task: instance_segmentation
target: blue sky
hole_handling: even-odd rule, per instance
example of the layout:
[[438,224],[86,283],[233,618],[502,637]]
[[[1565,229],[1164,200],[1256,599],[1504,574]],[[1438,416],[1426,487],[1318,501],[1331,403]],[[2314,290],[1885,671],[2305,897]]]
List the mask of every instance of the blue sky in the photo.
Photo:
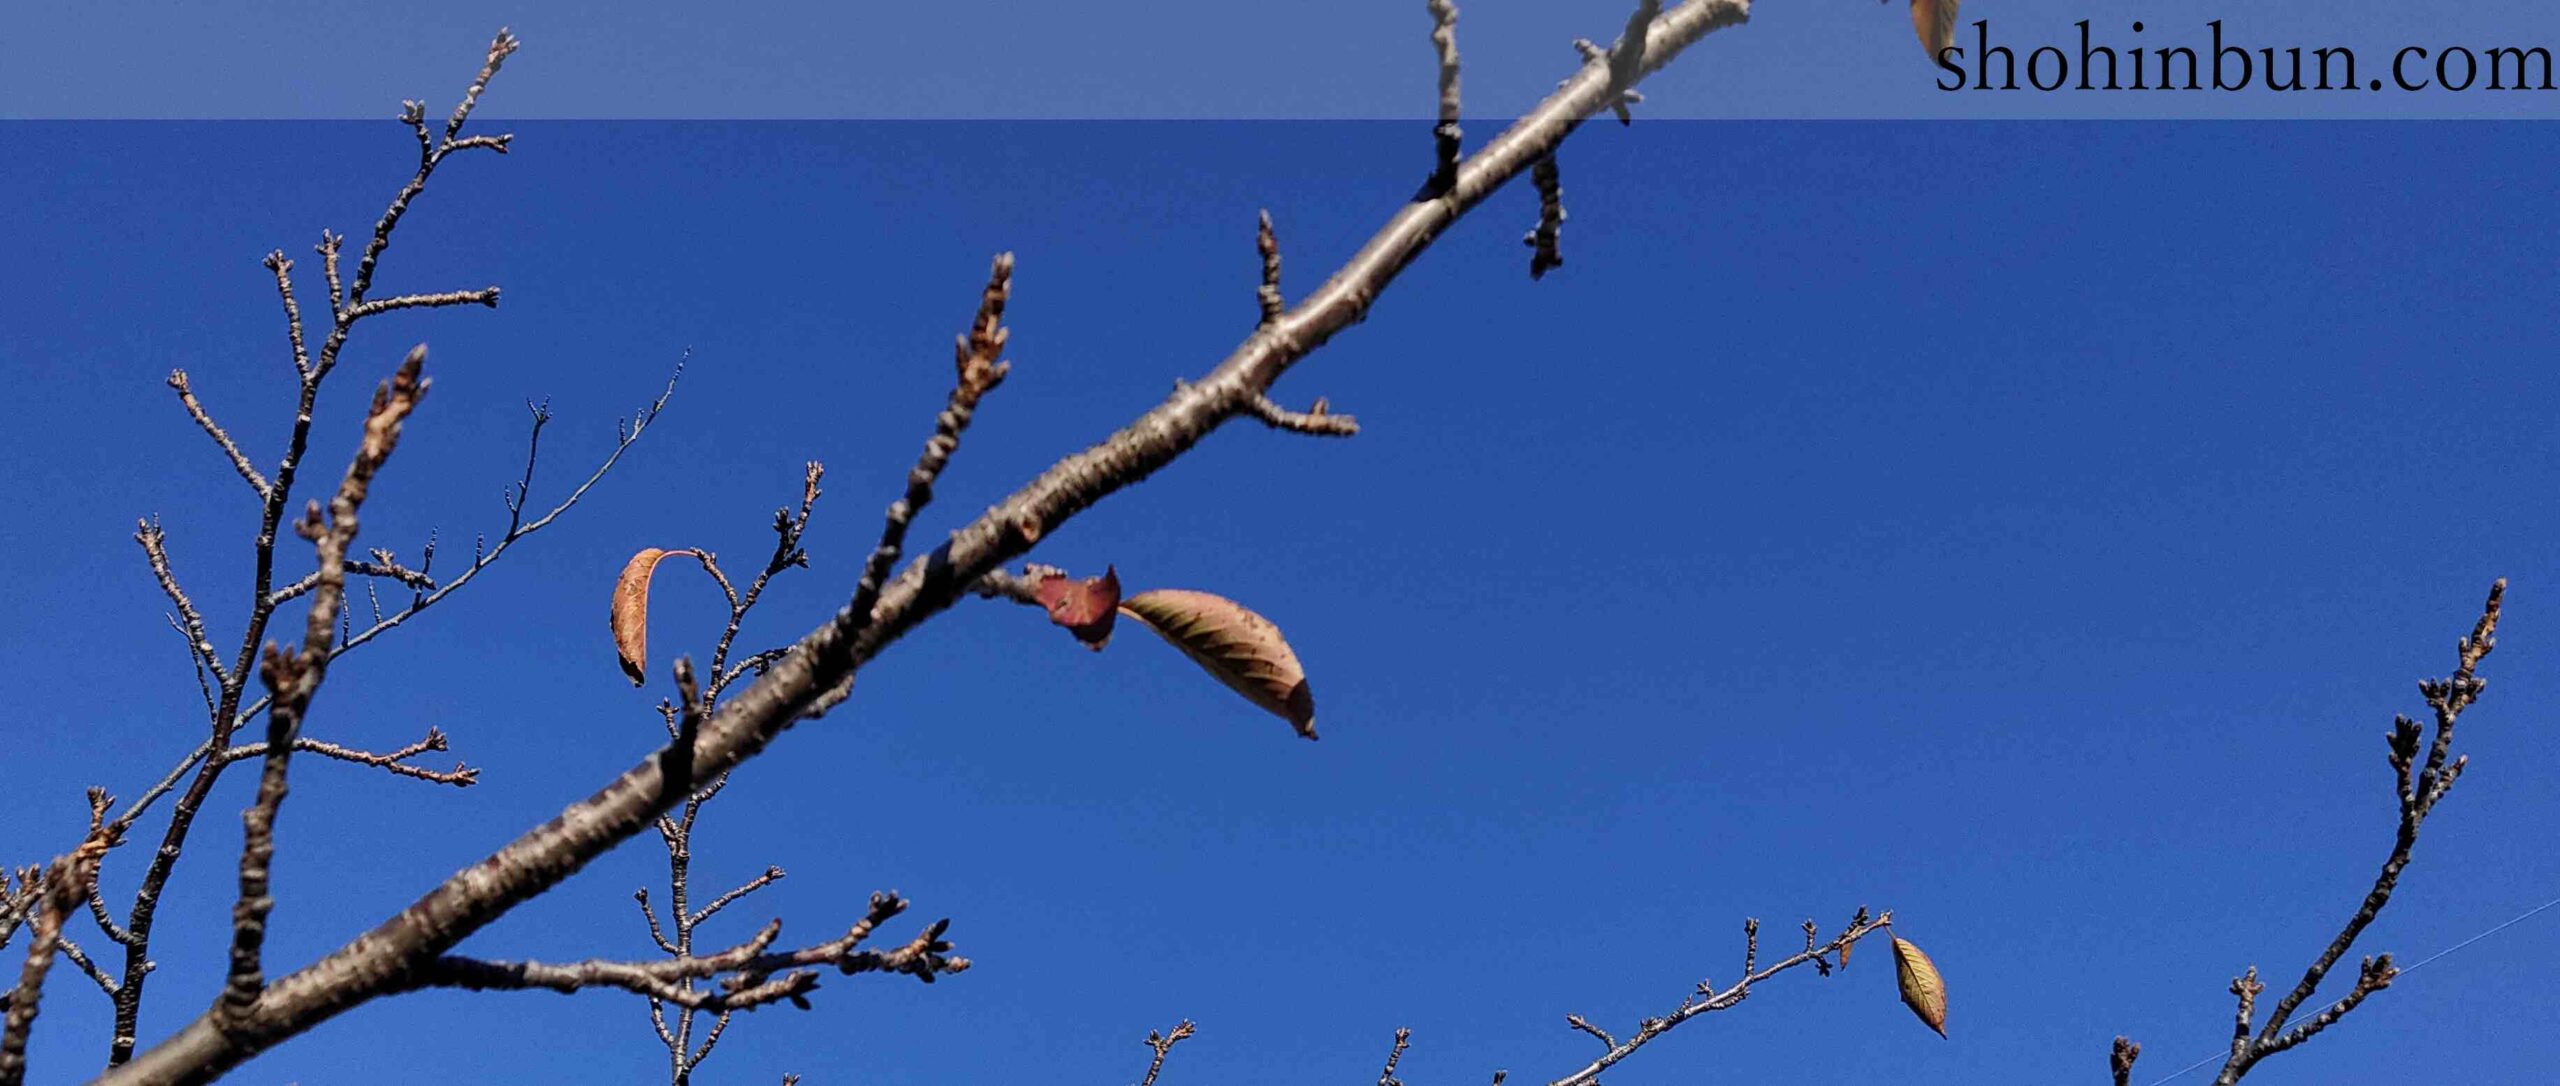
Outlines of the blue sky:
[[[537,5],[501,0],[458,0],[397,8],[323,0],[214,4],[167,0],[100,0],[87,4],[27,4],[0,34],[0,117],[372,118],[400,99],[441,92],[497,26],[512,25],[537,51],[496,108],[519,118],[1010,118],[1387,119],[1422,115],[1433,103],[1426,16],[1421,0],[1300,0],[1279,8],[1109,0],[1051,5],[964,0],[917,4],[752,0],[708,4],[650,0],[573,0]],[[2560,117],[2560,93],[1940,93],[1900,0],[1781,0],[1757,5],[1747,32],[1648,83],[1655,118],[2148,117]],[[2353,47],[2370,75],[2399,49],[2560,47],[2545,0],[2420,4],[2391,0],[2094,0],[2061,6],[2029,0],[1965,0],[1965,40],[1977,19],[2022,55],[2041,45],[2077,47],[2083,18],[2098,44],[2205,47],[2208,22],[2223,21],[2229,40],[2254,49]],[[1629,0],[1467,0],[1460,19],[1469,108],[1493,116],[1515,115],[1552,86],[1576,36],[1608,43],[1625,21]]]
[[[1881,946],[1829,981],[1794,975],[1648,1049],[1612,1083],[2097,1081],[2113,1034],[2143,1039],[2153,1078],[2223,1044],[2234,972],[2295,972],[2361,894],[2392,830],[2381,734],[2449,658],[2491,578],[2514,578],[2505,642],[2462,744],[2475,758],[2368,948],[2426,954],[2560,893],[2547,717],[2555,690],[2553,290],[2550,129],[2530,126],[1658,123],[1586,129],[1564,157],[1567,266],[1534,285],[1523,275],[1531,193],[1506,191],[1414,266],[1368,320],[1283,381],[1284,400],[1327,396],[1368,428],[1344,443],[1237,428],[1042,542],[1045,561],[1236,597],[1282,625],[1312,672],[1325,742],[1306,745],[1143,637],[1092,656],[1029,610],[967,605],[895,648],[844,711],[793,732],[704,817],[695,868],[706,887],[789,869],[715,934],[783,916],[788,938],[832,935],[872,889],[900,888],[982,964],[944,985],[830,980],[812,1012],[763,1010],[732,1031],[706,1081],[1134,1082],[1147,1029],[1199,1020],[1166,1084],[1367,1081],[1398,1025],[1416,1029],[1406,1082],[1546,1081],[1592,1054],[1563,1013],[1622,1029],[1739,964],[1739,926],[1889,906],[1949,975],[1953,1041],[1931,1037],[1896,1004]],[[516,154],[455,160],[385,258],[385,290],[505,285],[502,309],[393,315],[359,333],[319,431],[322,464],[344,455],[364,386],[424,339],[436,387],[367,507],[361,545],[449,548],[502,524],[528,396],[553,403],[537,498],[568,486],[687,347],[693,359],[671,411],[592,499],[449,604],[332,670],[311,734],[378,747],[442,726],[485,783],[462,793],[302,762],[284,821],[273,961],[304,963],[651,750],[663,733],[614,666],[602,616],[612,576],[639,546],[704,546],[748,562],[809,457],[830,465],[811,550],[746,635],[757,646],[794,637],[839,604],[938,402],[990,252],[1018,253],[1013,377],[984,409],[920,534],[930,538],[1211,365],[1251,326],[1254,210],[1272,209],[1296,292],[1352,250],[1428,165],[1419,128],[1384,124],[619,124],[520,124]],[[22,862],[76,833],[85,784],[132,795],[196,737],[193,683],[130,534],[135,516],[160,515],[179,571],[231,635],[254,510],[160,382],[173,365],[266,462],[287,419],[290,373],[261,253],[368,225],[415,155],[393,124],[10,124],[0,214],[20,266],[0,300],[0,454],[9,464],[0,650],[28,665],[12,719],[0,841]],[[421,994],[364,1008],[248,1068],[252,1081],[630,1081],[664,1066],[637,997]],[[2252,1082],[2531,1081],[2552,1062],[2551,914],[2418,972]],[[488,956],[647,956],[629,891],[664,878],[658,845],[637,840],[467,945]],[[244,776],[219,793],[166,905],[148,1036],[212,998]],[[104,1002],[61,973],[36,1041],[39,1078],[88,1071],[103,1052]],[[679,576],[661,588],[653,644],[698,654],[717,630],[716,592]],[[108,886],[130,891],[139,848],[109,860]]]

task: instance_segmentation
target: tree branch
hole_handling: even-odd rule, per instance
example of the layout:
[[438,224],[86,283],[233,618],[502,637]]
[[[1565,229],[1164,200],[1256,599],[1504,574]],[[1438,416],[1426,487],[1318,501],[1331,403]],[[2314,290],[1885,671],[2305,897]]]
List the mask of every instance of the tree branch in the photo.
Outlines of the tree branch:
[[[885,952],[860,949],[877,925],[905,910],[907,902],[893,894],[874,894],[870,912],[837,939],[789,951],[769,951],[780,930],[780,921],[770,922],[751,939],[714,954],[644,962],[590,961],[558,965],[535,962],[491,962],[455,956],[440,957],[420,968],[407,987],[456,987],[474,990],[545,989],[569,994],[591,986],[618,988],[692,1010],[742,1010],[781,1000],[797,1001],[818,985],[813,967],[830,966],[847,976],[873,972],[910,975],[929,983],[942,974],[966,971],[968,959],[950,956],[951,944],[942,938],[949,921],[936,921],[908,943]],[[719,978],[715,988],[696,990],[682,982]]]
[[1256,293],[1260,317],[1257,327],[1267,327],[1283,315],[1287,307],[1281,288],[1281,254],[1269,212],[1265,209],[1258,214],[1257,250],[1261,260],[1261,281]]
[[1346,437],[1355,435],[1360,431],[1356,419],[1351,416],[1331,414],[1328,401],[1320,397],[1307,412],[1297,412],[1284,409],[1266,396],[1257,395],[1246,404],[1245,411],[1272,428],[1309,435]]
[[[1601,1073],[1631,1055],[1662,1034],[1694,1018],[1733,1007],[1748,997],[1754,985],[1807,964],[1826,976],[1832,971],[1831,957],[1843,957],[1860,940],[1891,927],[1891,911],[1872,916],[1862,907],[1847,926],[1826,942],[1817,943],[1809,934],[1807,949],[1744,976],[1726,989],[1718,990],[1705,980],[1668,1015],[1644,1019],[1635,1033],[1622,1042],[1575,1016],[1568,1016],[1569,1024],[1600,1039],[1607,1047],[1603,1055],[1578,1070],[1553,1081],[1549,1086],[1595,1086]],[[1746,929],[1756,938],[1756,921]],[[1809,932],[1816,931],[1811,921],[1806,921]]]
[[1187,1019],[1180,1022],[1168,1033],[1150,1032],[1145,1042],[1152,1052],[1150,1064],[1139,1086],[1154,1086],[1172,1048],[1180,1042],[1194,1035],[1195,1024]]
[[[2337,934],[2311,963],[2298,983],[2275,1004],[2262,1025],[2257,1020],[2257,998],[2265,990],[2254,965],[2230,983],[2235,1009],[2228,1054],[2215,1080],[2216,1086],[2233,1086],[2263,1059],[2307,1042],[2393,982],[2399,971],[2388,954],[2363,958],[2350,991],[2299,1023],[2292,1018],[2385,907],[2410,860],[2423,823],[2463,771],[2468,758],[2450,753],[2455,726],[2487,685],[2475,670],[2494,648],[2506,582],[2501,578],[2491,586],[2481,615],[2468,635],[2457,643],[2457,668],[2449,678],[2421,681],[2420,691],[2434,713],[2434,735],[2419,759],[2424,730],[2408,717],[2397,717],[2387,737],[2387,759],[2394,771],[2400,817],[2393,843],[2370,889]],[[2141,1047],[2122,1036],[2116,1037],[2110,1063],[2119,1086],[2126,1082]]]
[[325,522],[318,501],[309,503],[296,531],[314,543],[320,579],[312,594],[303,643],[298,652],[267,646],[259,673],[272,698],[261,775],[255,800],[244,816],[245,840],[239,863],[239,890],[234,911],[231,963],[223,997],[216,1005],[217,1014],[235,1020],[248,1013],[265,984],[260,955],[273,902],[270,892],[275,820],[288,790],[288,768],[311,700],[324,679],[343,598],[345,554],[359,530],[359,512],[377,472],[396,448],[404,422],[428,391],[429,382],[420,375],[427,350],[413,347],[392,379],[377,388],[358,450],[330,503]]
[[[392,751],[377,753],[362,751],[307,737],[297,737],[293,743],[293,750],[380,769],[398,776],[458,787],[468,787],[476,783],[480,769],[458,763],[452,771],[436,771],[408,764],[408,759],[429,751],[447,751],[450,745],[448,738],[439,729],[431,728],[423,739]],[[226,763],[262,758],[269,748],[265,741],[226,748],[219,757]]]
[[[236,471],[262,500],[268,496],[269,484],[224,429],[211,418],[192,391],[188,375],[183,369],[173,369],[166,382],[178,395],[183,406],[201,430],[214,440]],[[298,330],[298,314],[293,319]]]
[[[1364,316],[1379,293],[1443,231],[1564,139],[1583,119],[1617,99],[1610,74],[1588,64],[1531,112],[1463,162],[1453,189],[1441,199],[1407,203],[1328,281],[1272,325],[1256,330],[1204,380],[1183,388],[1100,445],[1063,459],[878,589],[857,586],[852,600],[702,724],[688,760],[695,773],[714,777],[754,756],[791,724],[836,703],[857,669],[926,619],[946,609],[983,576],[1030,548],[1029,528],[1049,529],[1175,460],[1269,388],[1291,365]],[[401,979],[518,904],[548,889],[682,800],[651,755],[590,796],[434,889],[369,932],[267,988],[250,1020],[227,1029],[202,1016],[107,1078],[120,1083],[201,1082],[296,1033],[399,987]],[[1632,76],[1650,72],[1711,31],[1743,23],[1750,8],[1744,0],[1688,0],[1651,21]],[[884,543],[903,543],[903,526],[884,533]]]
[[176,611],[181,630],[197,663],[212,672],[218,682],[228,685],[229,678],[206,632],[204,621],[192,600],[177,582],[166,553],[165,533],[156,520],[137,520],[136,540],[142,547],[155,579]]
[[1434,198],[1454,187],[1462,154],[1460,60],[1455,38],[1458,9],[1453,0],[1428,0],[1427,7],[1435,22],[1431,36],[1438,62],[1438,119],[1435,128],[1435,170],[1425,190],[1426,198]]
[[[194,821],[225,764],[208,756],[228,746],[233,732],[257,710],[241,710],[246,683],[277,601],[272,598],[273,550],[295,479],[306,451],[319,393],[354,327],[368,314],[362,307],[380,256],[406,210],[446,155],[470,147],[505,148],[506,137],[453,139],[489,79],[518,42],[502,29],[491,45],[481,72],[457,109],[441,145],[431,141],[420,124],[421,158],[417,169],[377,221],[352,283],[339,292],[339,236],[324,231],[319,247],[331,293],[331,328],[315,355],[306,349],[303,323],[290,276],[291,262],[279,251],[269,253],[264,263],[274,275],[286,317],[294,364],[299,381],[297,407],[284,454],[266,491],[254,553],[253,583],[237,661],[228,670],[211,717],[212,734],[171,776],[181,775],[193,764],[196,774],[175,805],[161,842],[146,870],[126,924],[135,941],[127,945],[108,1062],[111,1069],[128,1061],[135,1046],[144,984],[152,965],[147,952],[160,896],[183,851]],[[148,790],[129,813],[135,817],[167,788]],[[334,652],[341,654],[357,642],[348,637]],[[280,758],[290,755],[289,744],[274,753]]]
[[1560,231],[1566,215],[1561,202],[1560,175],[1553,153],[1539,159],[1533,167],[1532,178],[1540,200],[1540,216],[1536,225],[1523,238],[1523,242],[1534,250],[1529,271],[1533,280],[1540,279],[1548,271],[1561,266],[1563,262],[1560,252]]

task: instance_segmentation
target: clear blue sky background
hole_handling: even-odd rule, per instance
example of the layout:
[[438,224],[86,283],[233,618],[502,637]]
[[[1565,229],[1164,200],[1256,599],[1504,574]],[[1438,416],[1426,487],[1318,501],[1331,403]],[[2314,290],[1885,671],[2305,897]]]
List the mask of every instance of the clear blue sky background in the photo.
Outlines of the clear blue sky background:
[[[1407,1082],[1546,1081],[1593,1054],[1564,1012],[1622,1029],[1737,969],[1742,917],[1838,924],[1860,903],[1892,908],[1951,978],[1954,1040],[1940,1042],[1897,1005],[1880,945],[1832,980],[1797,974],[1660,1042],[1611,1082],[2098,1082],[2109,1036],[2137,1035],[2155,1077],[2223,1044],[2234,972],[2295,972],[2362,893],[2392,828],[2381,738],[2502,574],[2516,579],[2507,633],[2463,745],[2475,759],[2368,949],[2426,954],[2560,893],[2550,707],[2560,702],[2551,200],[2560,144],[2539,126],[1661,124],[1587,129],[1565,157],[1567,267],[1535,285],[1523,275],[1531,193],[1502,192],[1279,391],[1360,414],[1359,439],[1317,442],[1243,425],[1042,542],[1047,561],[1234,596],[1281,623],[1312,670],[1326,741],[1306,745],[1134,631],[1095,657],[1028,610],[977,602],[937,621],[880,661],[848,708],[791,734],[704,817],[695,871],[713,889],[779,863],[792,875],[713,930],[741,937],[774,914],[801,940],[835,933],[872,889],[901,888],[981,965],[947,984],[830,979],[812,1011],[763,1010],[732,1030],[706,1082],[1134,1082],[1146,1030],[1197,1018],[1168,1086],[1370,1081],[1396,1025],[1417,1030]],[[442,726],[486,782],[462,793],[307,760],[285,814],[273,961],[305,963],[640,757],[662,738],[651,703],[616,672],[602,619],[612,575],[638,546],[703,546],[751,562],[809,457],[831,467],[806,570],[788,576],[746,640],[781,643],[835,607],[928,425],[990,252],[1019,253],[1012,379],[983,411],[921,532],[928,539],[1207,368],[1251,326],[1254,210],[1271,208],[1302,291],[1412,191],[1429,153],[1412,124],[530,124],[511,156],[458,159],[416,209],[381,276],[392,291],[505,284],[503,309],[396,315],[367,327],[325,405],[318,463],[342,461],[365,386],[423,338],[437,386],[367,508],[362,542],[410,554],[436,528],[450,557],[502,522],[530,395],[555,406],[537,498],[559,495],[688,346],[694,358],[672,410],[592,499],[445,607],[334,668],[311,733],[375,748]],[[287,420],[290,373],[262,252],[369,225],[415,152],[392,124],[121,124],[0,127],[0,228],[17,257],[0,309],[3,650],[20,663],[0,843],[20,863],[71,840],[87,783],[132,796],[199,734],[194,684],[130,534],[136,515],[162,516],[179,572],[230,638],[245,585],[250,500],[160,383],[174,365],[266,462]],[[423,994],[356,1011],[242,1072],[256,1082],[631,1081],[664,1073],[637,997]],[[2260,1071],[2266,1082],[2537,1082],[2551,1062],[2560,930],[2549,915],[2411,975],[2331,1036]],[[147,1035],[160,1036],[213,997],[245,775],[218,795],[166,904]],[[648,955],[629,891],[664,878],[659,846],[639,839],[468,944],[487,956]],[[60,972],[33,1055],[46,1081],[97,1066],[105,1002]],[[716,592],[681,574],[662,586],[653,641],[662,660],[717,633]],[[110,889],[130,892],[145,844],[108,862]]]
[[[512,25],[544,58],[515,79],[501,109],[521,118],[1129,118],[1384,119],[1417,116],[1432,108],[1428,19],[1421,0],[1300,0],[1276,6],[1100,0],[1066,5],[947,0],[927,4],[754,0],[709,4],[654,0],[460,0],[396,7],[317,0],[204,3],[199,0],[98,0],[85,4],[23,4],[0,34],[0,117],[367,118],[386,114],[384,103],[441,90],[496,26]],[[1747,48],[1725,47],[1650,82],[1651,114],[1660,118],[2117,117],[2560,117],[2560,93],[1940,93],[1900,0],[1774,0],[1755,6]],[[2067,46],[2076,59],[2083,18],[2100,45],[2205,47],[2208,21],[2222,20],[2228,41],[2254,49],[2353,47],[2368,78],[2402,48],[2560,47],[2560,25],[2546,0],[2473,0],[2457,4],[2369,0],[1964,0],[1965,43],[1978,19],[2023,57],[2038,45]],[[1576,36],[1608,43],[1623,25],[1631,0],[1465,0],[1460,24],[1470,110],[1512,116],[1549,89]]]

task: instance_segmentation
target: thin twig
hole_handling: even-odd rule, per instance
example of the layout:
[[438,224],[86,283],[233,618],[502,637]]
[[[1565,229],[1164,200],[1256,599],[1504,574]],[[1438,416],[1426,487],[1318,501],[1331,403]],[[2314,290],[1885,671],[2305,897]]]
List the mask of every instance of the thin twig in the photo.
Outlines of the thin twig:
[[1890,911],[1872,916],[1862,907],[1849,924],[1833,937],[1745,976],[1722,991],[1703,981],[1689,998],[1668,1014],[1642,1020],[1636,1032],[1621,1041],[1575,1017],[1568,1016],[1574,1027],[1601,1039],[1607,1048],[1603,1055],[1577,1071],[1552,1081],[1549,1086],[1593,1086],[1602,1072],[1631,1055],[1658,1036],[1698,1016],[1730,1008],[1748,998],[1753,986],[1797,967],[1811,965],[1827,976],[1831,969],[1830,956],[1842,954],[1859,940],[1891,927]]
[[[449,771],[438,771],[407,764],[407,760],[427,751],[447,751],[450,741],[440,730],[431,728],[425,738],[393,751],[377,753],[364,751],[306,737],[296,737],[292,743],[295,751],[380,769],[399,776],[458,787],[468,787],[478,782],[479,769],[462,764]],[[267,743],[259,742],[226,748],[219,757],[226,762],[237,762],[265,756]]]
[[1261,281],[1256,293],[1260,317],[1257,327],[1267,327],[1279,319],[1287,307],[1281,288],[1281,254],[1269,211],[1259,212],[1257,232],[1257,250],[1261,260]]
[[166,553],[165,532],[155,520],[139,520],[134,538],[142,546],[151,571],[164,594],[176,609],[182,632],[197,663],[211,671],[217,680],[227,685],[229,678],[207,634],[204,621],[192,600],[178,583]]
[[298,651],[267,647],[259,674],[272,699],[260,780],[254,803],[244,815],[245,839],[239,863],[239,892],[234,908],[231,965],[218,1012],[235,1021],[245,1017],[265,988],[261,954],[273,901],[270,893],[275,821],[288,790],[288,769],[303,719],[325,675],[343,596],[345,554],[359,530],[359,509],[367,497],[375,475],[396,448],[404,422],[427,393],[430,383],[421,376],[426,348],[414,347],[392,379],[377,388],[359,447],[329,505],[325,522],[318,501],[310,502],[296,531],[314,543],[321,580],[313,591],[303,642]]
[[1534,249],[1529,272],[1534,280],[1542,278],[1545,273],[1564,264],[1560,252],[1560,230],[1566,216],[1561,200],[1560,175],[1553,153],[1539,159],[1533,167],[1532,178],[1540,199],[1540,217],[1535,227],[1523,237],[1523,243]]
[[1151,1030],[1145,1042],[1152,1052],[1149,1066],[1139,1086],[1155,1086],[1169,1053],[1176,1044],[1192,1036],[1196,1031],[1194,1023],[1186,1019],[1177,1024],[1170,1032],[1162,1033]]
[[[2233,1086],[2262,1060],[2307,1042],[2388,986],[2401,972],[2389,954],[2362,958],[2350,990],[2304,1020],[2293,1018],[2390,900],[2427,818],[2467,767],[2467,757],[2452,755],[2452,741],[2458,720],[2486,688],[2476,669],[2494,648],[2506,583],[2502,578],[2493,584],[2472,631],[2457,643],[2457,667],[2449,678],[2422,680],[2419,689],[2434,715],[2433,734],[2406,716],[2397,717],[2387,737],[2387,759],[2394,772],[2399,818],[2393,843],[2373,883],[2355,911],[2298,980],[2259,1023],[2257,999],[2266,989],[2253,965],[2228,986],[2234,1000],[2233,1032],[2215,1086]],[[2111,1053],[2111,1066],[2118,1086],[2126,1082],[2141,1046],[2118,1036]]]
[[235,470],[262,500],[268,496],[269,484],[265,477],[257,470],[227,432],[213,420],[192,391],[188,376],[183,369],[173,369],[166,382],[178,395],[183,406],[201,430],[214,440]]
[[1453,0],[1428,0],[1427,7],[1435,22],[1431,37],[1438,61],[1438,118],[1435,127],[1435,168],[1426,192],[1433,199],[1454,187],[1462,154],[1460,59],[1455,38],[1458,9]]
[[1247,405],[1246,411],[1272,428],[1309,435],[1347,437],[1359,433],[1358,423],[1353,416],[1331,414],[1327,399],[1319,398],[1306,413],[1293,411],[1281,407],[1266,396],[1255,396]]

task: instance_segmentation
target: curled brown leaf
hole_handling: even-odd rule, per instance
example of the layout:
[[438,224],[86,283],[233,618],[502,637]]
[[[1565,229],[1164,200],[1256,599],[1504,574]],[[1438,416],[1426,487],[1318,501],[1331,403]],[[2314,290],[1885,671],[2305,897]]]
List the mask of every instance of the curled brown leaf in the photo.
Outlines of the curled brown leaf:
[[1315,739],[1313,696],[1297,657],[1276,626],[1258,614],[1226,598],[1207,593],[1183,590],[1155,590],[1133,596],[1121,603],[1120,608],[1190,657],[1195,663],[1248,700],[1289,722],[1300,737]]
[[616,583],[611,604],[610,623],[622,670],[636,687],[645,685],[646,644],[650,586],[657,563],[668,557],[693,555],[693,551],[643,548],[627,562]]

